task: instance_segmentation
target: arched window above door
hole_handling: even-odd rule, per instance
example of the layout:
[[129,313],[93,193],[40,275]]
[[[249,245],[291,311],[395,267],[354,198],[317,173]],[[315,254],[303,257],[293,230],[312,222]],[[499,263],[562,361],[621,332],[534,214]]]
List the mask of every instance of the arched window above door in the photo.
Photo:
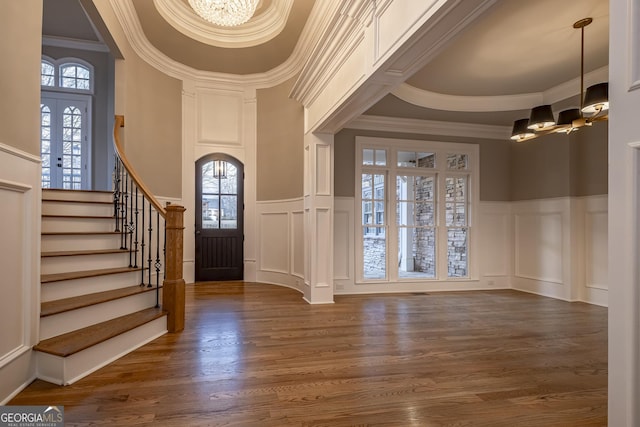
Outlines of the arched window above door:
[[56,60],[43,56],[41,63],[41,88],[49,90],[55,88],[60,90],[76,92],[93,92],[93,77],[94,71],[92,65],[78,58],[63,58]]

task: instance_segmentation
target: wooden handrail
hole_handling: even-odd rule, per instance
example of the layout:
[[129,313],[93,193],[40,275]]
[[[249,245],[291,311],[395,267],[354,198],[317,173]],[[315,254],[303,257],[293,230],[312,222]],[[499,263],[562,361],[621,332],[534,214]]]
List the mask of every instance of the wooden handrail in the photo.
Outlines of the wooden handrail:
[[160,214],[162,217],[166,219],[167,214],[166,210],[153,195],[135,171],[133,167],[125,156],[118,129],[124,127],[124,116],[120,115],[115,115],[114,134],[114,144],[116,152],[127,172],[143,194]]
[[[183,276],[183,238],[184,224],[183,215],[185,208],[174,203],[164,208],[151,193],[135,171],[125,156],[118,129],[124,126],[124,116],[116,114],[114,128],[114,146],[120,162],[124,167],[128,175],[125,181],[125,206],[122,212],[126,215],[127,207],[127,186],[130,178],[137,188],[135,194],[136,199],[135,208],[135,220],[137,224],[138,212],[138,206],[137,202],[138,190],[142,192],[143,196],[165,220],[164,228],[165,240],[165,270],[163,284],[162,308],[167,312],[167,328],[169,332],[179,332],[184,329],[185,319],[185,282]],[[114,200],[116,211],[115,217],[118,222],[117,208],[118,204],[118,196],[116,192]],[[134,231],[126,231],[126,216],[123,217],[123,232],[132,233]],[[151,216],[149,216],[149,245],[152,241],[151,236]],[[141,247],[144,255],[144,236]],[[158,278],[160,274],[156,263],[156,269]],[[151,256],[149,262],[149,271],[151,271]],[[144,217],[144,202],[142,203],[142,211]],[[122,189],[114,188],[117,193]],[[133,204],[129,206],[133,212]],[[151,207],[148,214],[151,215]],[[156,233],[161,232],[157,228]],[[158,236],[156,242],[160,242]]]

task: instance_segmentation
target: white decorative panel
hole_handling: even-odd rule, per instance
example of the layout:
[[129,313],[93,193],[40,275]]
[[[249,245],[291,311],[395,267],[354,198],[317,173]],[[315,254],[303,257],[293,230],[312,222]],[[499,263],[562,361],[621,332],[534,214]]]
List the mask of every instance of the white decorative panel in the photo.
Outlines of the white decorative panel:
[[331,147],[328,145],[316,145],[316,195],[331,195]]
[[307,126],[306,130],[312,129],[321,122],[325,118],[325,114],[341,104],[347,96],[355,90],[365,78],[367,69],[366,64],[366,45],[360,40],[357,45],[353,46],[349,56],[331,78],[330,82],[326,85],[306,111]]
[[198,92],[197,99],[197,120],[198,129],[197,138],[198,142],[222,144],[240,145],[242,142],[241,135],[243,98],[241,93],[236,94],[229,92],[203,92]]
[[430,1],[395,1],[387,2],[388,7],[384,8],[377,18],[377,46],[376,59],[384,56],[389,52],[391,48],[397,45],[410,28],[428,12],[436,2],[432,0]]
[[629,42],[631,46],[630,52],[631,56],[629,63],[630,63],[629,82],[630,90],[634,90],[640,88],[640,0],[632,0],[630,3],[630,12],[631,34],[629,37]]
[[481,272],[483,276],[505,276],[509,274],[510,251],[510,214],[508,213],[481,213],[480,238],[480,250]]
[[516,276],[531,279],[563,284],[562,216],[559,212],[539,214],[515,215],[515,226]]
[[292,226],[292,274],[300,277],[304,277],[304,215],[302,211],[297,211],[292,213],[291,217],[292,221],[291,228]]
[[259,229],[260,237],[260,270],[284,273],[289,273],[288,256],[289,235],[288,218],[288,213],[263,213],[260,218],[260,225]]
[[329,267],[330,259],[333,255],[333,248],[330,243],[332,239],[328,238],[326,233],[330,226],[330,220],[331,216],[329,210],[323,209],[316,209],[316,243],[317,255],[313,261],[315,267],[316,281],[316,287],[329,286],[332,280],[328,273],[330,271]]
[[341,211],[335,210],[334,213],[334,271],[334,279],[349,279],[351,268],[349,261],[350,261],[350,253],[352,249],[352,234],[350,228],[350,220],[348,211]]
[[587,287],[602,289],[608,289],[608,212],[587,212],[585,224],[585,240],[586,246],[585,250],[586,282]]
[[25,214],[25,208],[24,193],[5,188],[0,180],[0,200],[2,200],[2,220],[0,224],[0,269],[2,273],[2,296],[0,300],[0,324],[4,325],[0,333],[0,360],[25,345],[25,321],[28,304],[24,299],[24,292],[23,288],[25,267],[23,258],[24,246],[27,242],[25,234],[25,221],[29,219]]

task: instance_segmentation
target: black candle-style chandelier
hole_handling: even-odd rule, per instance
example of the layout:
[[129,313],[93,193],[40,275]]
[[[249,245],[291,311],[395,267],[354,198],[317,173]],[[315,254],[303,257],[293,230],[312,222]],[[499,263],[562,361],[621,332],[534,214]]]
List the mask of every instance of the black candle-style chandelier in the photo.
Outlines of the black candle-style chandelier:
[[213,178],[218,179],[226,179],[227,177],[227,162],[223,160],[214,160],[213,165]]
[[608,120],[609,103],[608,98],[608,82],[600,83],[590,86],[584,93],[584,28],[592,22],[592,18],[588,17],[574,23],[573,28],[581,30],[581,69],[580,92],[580,108],[575,108],[562,111],[558,114],[558,121],[554,119],[553,111],[550,105],[537,106],[531,110],[530,117],[514,121],[511,139],[517,142],[521,142],[552,133],[570,133],[584,126],[589,126],[596,121]]

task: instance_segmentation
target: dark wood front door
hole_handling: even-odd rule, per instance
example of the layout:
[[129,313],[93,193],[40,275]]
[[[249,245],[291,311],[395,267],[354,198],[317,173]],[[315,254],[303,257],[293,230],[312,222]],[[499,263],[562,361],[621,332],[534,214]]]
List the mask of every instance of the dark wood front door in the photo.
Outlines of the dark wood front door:
[[196,247],[195,268],[196,281],[243,280],[243,179],[244,175],[242,163],[228,155],[217,153],[203,157],[196,162],[196,206],[195,243]]

